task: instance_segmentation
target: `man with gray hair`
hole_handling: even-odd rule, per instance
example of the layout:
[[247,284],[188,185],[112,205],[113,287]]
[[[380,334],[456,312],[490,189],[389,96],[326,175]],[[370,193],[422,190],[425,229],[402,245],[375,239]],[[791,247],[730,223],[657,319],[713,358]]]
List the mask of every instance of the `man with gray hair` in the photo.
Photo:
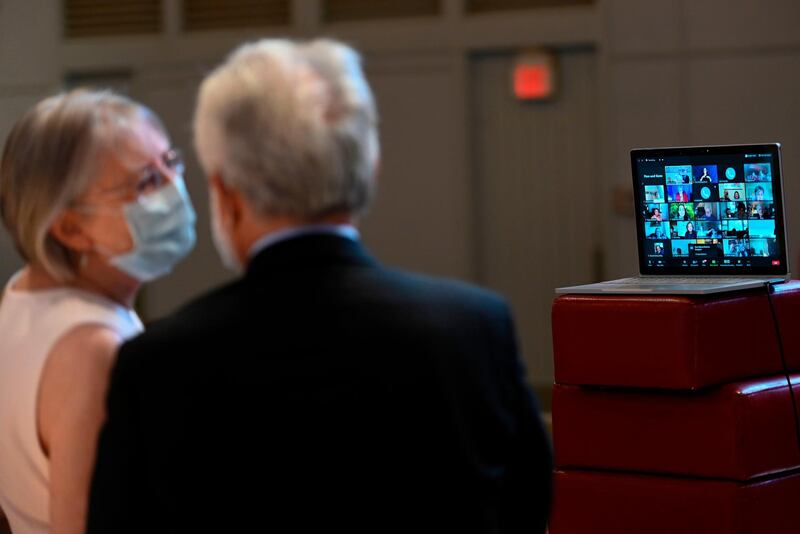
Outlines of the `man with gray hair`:
[[267,39],[242,46],[202,82],[195,117],[196,150],[209,182],[214,243],[225,265],[243,276],[194,301],[122,347],[112,376],[107,421],[101,436],[91,498],[89,532],[421,532],[544,532],[550,501],[550,449],[533,396],[526,386],[516,346],[513,323],[507,305],[496,295],[461,283],[425,277],[382,267],[362,247],[356,224],[373,197],[379,152],[375,104],[355,50],[327,39],[303,43]]

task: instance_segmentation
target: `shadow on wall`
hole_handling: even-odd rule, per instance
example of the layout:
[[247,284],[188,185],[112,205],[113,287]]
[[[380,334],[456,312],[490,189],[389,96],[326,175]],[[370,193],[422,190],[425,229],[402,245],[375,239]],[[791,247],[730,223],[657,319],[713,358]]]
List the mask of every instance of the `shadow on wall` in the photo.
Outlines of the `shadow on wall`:
[[[0,227],[0,287],[4,287],[6,282],[14,272],[15,272],[24,264],[15,249],[11,239],[8,235],[5,230]],[[3,534],[4,531],[0,530],[0,534]]]

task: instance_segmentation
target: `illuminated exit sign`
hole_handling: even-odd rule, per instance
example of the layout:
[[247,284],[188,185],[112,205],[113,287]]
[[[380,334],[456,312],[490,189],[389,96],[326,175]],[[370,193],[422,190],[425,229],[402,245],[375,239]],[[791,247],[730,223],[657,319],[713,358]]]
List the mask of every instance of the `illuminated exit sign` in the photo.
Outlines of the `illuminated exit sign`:
[[513,89],[515,97],[522,101],[532,101],[549,100],[555,97],[557,93],[556,61],[553,54],[545,51],[528,51],[519,54],[515,62],[513,74]]

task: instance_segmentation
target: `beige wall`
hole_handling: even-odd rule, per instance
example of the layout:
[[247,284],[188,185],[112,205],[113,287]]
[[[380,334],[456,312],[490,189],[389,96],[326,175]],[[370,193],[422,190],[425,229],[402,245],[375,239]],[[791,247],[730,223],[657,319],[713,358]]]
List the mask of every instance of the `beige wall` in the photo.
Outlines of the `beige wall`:
[[[800,20],[800,2],[789,0],[599,0],[597,6],[467,17],[462,14],[461,0],[444,0],[445,12],[441,19],[320,26],[317,0],[295,0],[294,27],[254,32],[217,32],[185,36],[178,31],[178,0],[166,0],[167,26],[162,36],[143,38],[96,39],[62,42],[58,0],[0,0],[0,137],[4,138],[14,118],[38,98],[56,89],[66,72],[131,69],[131,92],[163,114],[177,144],[190,148],[190,112],[197,80],[239,42],[265,35],[330,35],[348,40],[365,51],[368,72],[379,100],[385,153],[379,200],[364,226],[365,240],[381,260],[404,267],[488,283],[503,289],[507,285],[480,277],[486,247],[478,247],[477,206],[469,131],[470,99],[469,56],[477,52],[538,45],[595,48],[599,126],[595,133],[599,157],[600,217],[591,223],[602,238],[605,276],[628,275],[636,270],[633,218],[612,213],[613,191],[630,189],[628,149],[637,146],[782,140],[784,144],[786,188],[792,256],[797,258],[800,223],[800,189],[793,177],[800,165],[800,34],[794,29]],[[153,285],[145,296],[145,314],[155,318],[225,277],[208,239],[204,184],[193,161],[189,161],[189,186],[200,215],[200,245],[174,275]],[[548,352],[526,351],[537,383],[551,382]],[[0,278],[5,279],[19,262],[0,231]],[[546,312],[550,295],[540,295],[530,306]],[[518,326],[524,332],[532,331],[527,319]]]
[[602,183],[599,174],[597,139],[597,54],[593,48],[561,49],[556,54],[560,81],[559,98],[547,103],[520,102],[510,96],[509,77],[516,57],[511,52],[475,53],[470,62],[472,176],[476,200],[473,214],[478,263],[478,280],[507,296],[516,316],[520,344],[526,357],[530,376],[540,382],[549,381],[553,375],[551,334],[551,307],[554,287],[589,282],[598,277],[596,255],[602,247],[602,225],[596,223],[603,220]]
[[[4,140],[11,126],[18,116],[39,99],[51,92],[57,87],[59,75],[56,47],[59,40],[58,33],[54,30],[57,26],[58,12],[53,9],[53,2],[46,0],[12,1],[0,0],[0,139]],[[0,279],[5,280],[20,264],[6,233],[0,230]]]
[[[608,98],[606,151],[611,172],[608,176],[609,191],[616,186],[630,187],[630,164],[627,152],[632,147],[651,146],[741,143],[778,141],[783,143],[785,195],[787,204],[790,257],[796,264],[800,253],[800,185],[795,177],[800,170],[800,33],[796,30],[800,19],[800,3],[796,0],[609,0],[605,5],[606,32],[604,36]],[[611,216],[606,227],[608,276],[623,276],[636,269],[635,229],[632,217]]]

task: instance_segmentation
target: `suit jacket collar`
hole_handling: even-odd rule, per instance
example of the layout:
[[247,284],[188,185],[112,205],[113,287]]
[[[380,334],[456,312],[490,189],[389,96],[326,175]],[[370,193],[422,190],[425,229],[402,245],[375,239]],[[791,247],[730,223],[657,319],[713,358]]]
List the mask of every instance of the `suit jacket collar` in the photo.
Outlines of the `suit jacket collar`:
[[259,276],[262,272],[292,269],[302,267],[329,266],[338,264],[345,265],[373,265],[377,264],[360,242],[349,238],[332,234],[303,235],[280,242],[267,248],[252,258],[247,268],[246,277]]

